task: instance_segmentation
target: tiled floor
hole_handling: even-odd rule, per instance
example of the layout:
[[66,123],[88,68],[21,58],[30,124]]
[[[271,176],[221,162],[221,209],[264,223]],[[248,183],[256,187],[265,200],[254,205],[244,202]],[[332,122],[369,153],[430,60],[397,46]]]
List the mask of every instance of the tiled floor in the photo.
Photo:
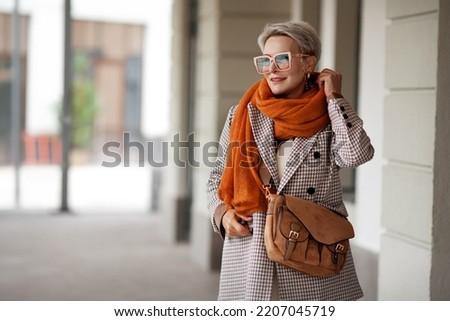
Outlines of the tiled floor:
[[124,214],[112,216],[105,214],[75,214],[0,212],[0,300],[88,300],[149,300],[153,301],[164,300],[216,300],[219,273],[201,270],[190,258],[190,249],[188,244],[167,245],[158,240],[156,231],[158,218],[149,214]]

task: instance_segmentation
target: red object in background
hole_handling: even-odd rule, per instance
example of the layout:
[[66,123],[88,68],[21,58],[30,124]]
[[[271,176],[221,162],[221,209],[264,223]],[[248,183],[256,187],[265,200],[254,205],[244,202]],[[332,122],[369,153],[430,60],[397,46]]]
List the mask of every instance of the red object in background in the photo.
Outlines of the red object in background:
[[31,135],[25,132],[23,134],[24,150],[25,154],[24,161],[27,164],[60,164],[62,157],[62,150],[61,141],[58,136],[44,135]]

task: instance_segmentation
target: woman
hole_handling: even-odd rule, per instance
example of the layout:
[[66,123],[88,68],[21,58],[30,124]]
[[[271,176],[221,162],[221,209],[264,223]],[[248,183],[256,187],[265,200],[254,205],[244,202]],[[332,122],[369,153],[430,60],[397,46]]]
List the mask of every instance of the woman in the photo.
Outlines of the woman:
[[209,209],[212,215],[213,229],[224,237],[219,300],[355,300],[362,297],[363,293],[358,281],[351,253],[349,253],[343,270],[334,277],[315,277],[300,273],[268,260],[264,244],[265,213],[267,206],[259,173],[259,164],[264,164],[271,174],[272,182],[278,193],[288,194],[318,203],[344,216],[348,215],[343,202],[339,174],[339,167],[355,167],[369,161],[373,156],[374,150],[363,128],[363,123],[354,110],[341,94],[341,75],[330,69],[325,69],[318,73],[314,72],[321,53],[321,45],[315,30],[306,22],[289,22],[267,25],[257,40],[264,55],[253,58],[256,68],[263,78],[248,89],[237,106],[231,108],[221,135],[219,153],[208,182]]

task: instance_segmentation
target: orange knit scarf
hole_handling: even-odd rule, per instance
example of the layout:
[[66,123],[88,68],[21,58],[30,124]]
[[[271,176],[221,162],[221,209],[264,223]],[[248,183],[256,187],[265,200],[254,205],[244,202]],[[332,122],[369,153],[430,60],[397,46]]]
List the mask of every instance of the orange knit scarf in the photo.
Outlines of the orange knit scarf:
[[325,127],[330,121],[328,114],[326,100],[323,89],[319,90],[316,85],[297,99],[286,99],[276,98],[272,93],[265,79],[262,79],[250,87],[242,98],[237,108],[231,125],[226,166],[222,176],[218,191],[219,198],[226,204],[228,209],[234,208],[238,214],[250,215],[256,211],[265,211],[268,207],[262,187],[263,184],[259,176],[260,155],[255,142],[249,118],[247,106],[249,102],[265,115],[273,120],[274,128],[274,135],[276,139],[289,139],[297,136],[310,137]]

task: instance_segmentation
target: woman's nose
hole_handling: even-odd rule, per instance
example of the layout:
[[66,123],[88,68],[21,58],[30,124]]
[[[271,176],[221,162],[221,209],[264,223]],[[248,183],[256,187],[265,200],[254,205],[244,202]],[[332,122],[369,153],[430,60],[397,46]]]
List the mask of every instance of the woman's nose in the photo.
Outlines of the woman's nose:
[[277,69],[275,65],[275,62],[272,60],[269,65],[267,69],[267,73],[271,73],[275,71],[277,71]]

